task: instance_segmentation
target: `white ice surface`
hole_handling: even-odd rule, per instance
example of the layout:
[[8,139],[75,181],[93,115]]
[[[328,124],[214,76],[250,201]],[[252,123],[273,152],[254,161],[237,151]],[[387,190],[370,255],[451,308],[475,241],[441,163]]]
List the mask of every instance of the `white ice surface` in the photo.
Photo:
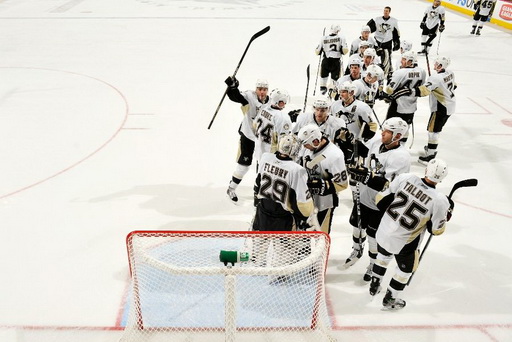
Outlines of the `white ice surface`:
[[[0,2],[0,216],[2,231],[0,254],[0,341],[56,340],[54,327],[83,327],[83,341],[115,340],[107,329],[117,329],[129,276],[124,238],[131,230],[247,230],[253,213],[251,202],[253,170],[248,173],[238,190],[243,204],[235,207],[224,195],[235,164],[240,116],[239,106],[226,99],[210,131],[206,129],[225,89],[223,80],[233,72],[251,35],[270,24],[271,31],[254,41],[237,75],[243,89],[251,88],[257,78],[267,78],[272,86],[289,90],[295,108],[302,108],[306,84],[306,66],[311,64],[310,96],[319,59],[313,52],[324,26],[339,22],[349,42],[358,36],[361,26],[389,5],[399,21],[402,37],[413,42],[413,50],[420,50],[420,20],[428,2],[416,0],[363,1],[253,0],[213,1],[129,0],[25,0]],[[440,138],[439,156],[449,163],[450,173],[439,188],[447,194],[453,183],[466,178],[479,178],[479,187],[456,192],[454,215],[445,234],[433,240],[413,281],[403,294],[408,306],[399,313],[381,312],[379,296],[372,303],[360,279],[368,260],[364,259],[347,271],[337,270],[351,249],[351,228],[347,222],[351,204],[349,192],[342,193],[334,218],[330,261],[326,281],[334,324],[346,341],[449,341],[512,341],[512,273],[510,263],[512,188],[509,175],[512,168],[512,110],[510,58],[512,52],[511,33],[488,24],[480,37],[470,36],[471,19],[448,11],[445,31],[432,49],[450,57],[457,80],[457,110]],[[415,162],[427,139],[425,127],[429,114],[427,98],[421,98],[415,121],[415,141],[411,153],[414,172],[421,173],[423,167]],[[383,121],[386,107],[379,102],[375,110]],[[385,283],[394,272],[391,265]],[[425,58],[420,56],[420,64],[426,66]]]

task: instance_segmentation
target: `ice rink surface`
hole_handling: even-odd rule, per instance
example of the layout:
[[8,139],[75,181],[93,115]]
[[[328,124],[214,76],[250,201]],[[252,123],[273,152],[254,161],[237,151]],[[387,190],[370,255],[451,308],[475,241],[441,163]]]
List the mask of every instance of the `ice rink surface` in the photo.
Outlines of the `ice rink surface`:
[[[237,75],[242,90],[252,88],[257,78],[268,78],[271,87],[285,88],[293,96],[289,108],[302,108],[306,85],[306,66],[311,65],[311,96],[319,58],[313,53],[325,27],[338,22],[350,43],[369,19],[381,15],[384,5],[392,6],[391,15],[398,19],[402,38],[413,42],[413,50],[420,50],[420,21],[429,2],[416,0],[363,1],[251,0],[214,1],[128,0],[0,0],[0,176],[0,217],[2,229],[0,304],[0,341],[118,341],[129,277],[125,238],[131,230],[247,230],[253,214],[252,199],[253,168],[245,177],[239,189],[242,205],[230,204],[225,192],[235,166],[240,116],[239,106],[226,99],[210,131],[207,127],[225,89],[223,80],[234,71],[251,36],[268,25],[271,31],[254,41]],[[361,277],[368,263],[367,255],[348,271],[337,270],[351,250],[350,193],[342,192],[332,228],[332,244],[326,280],[333,327],[345,341],[512,341],[512,274],[510,248],[512,237],[512,187],[509,177],[512,166],[512,110],[510,57],[512,53],[511,33],[487,24],[479,37],[469,35],[472,19],[449,11],[440,43],[435,39],[430,58],[431,68],[436,52],[450,56],[457,83],[457,109],[441,136],[438,156],[449,162],[449,175],[439,187],[446,195],[455,181],[478,177],[479,187],[459,190],[454,196],[456,210],[444,235],[434,238],[412,282],[403,295],[408,307],[399,312],[382,312],[380,295],[372,302]],[[421,97],[415,119],[415,141],[411,149],[412,171],[421,175],[423,168],[416,160],[427,140],[425,127],[429,116],[428,99]],[[378,103],[375,108],[382,122],[385,116],[386,104]],[[383,282],[389,281],[395,267],[392,263]],[[425,57],[419,57],[419,64],[427,67]]]

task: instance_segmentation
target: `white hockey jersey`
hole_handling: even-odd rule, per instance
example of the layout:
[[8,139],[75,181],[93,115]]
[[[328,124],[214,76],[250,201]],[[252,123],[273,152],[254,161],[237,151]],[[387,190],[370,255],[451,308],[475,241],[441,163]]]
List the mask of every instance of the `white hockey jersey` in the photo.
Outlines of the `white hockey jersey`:
[[[410,171],[410,155],[407,149],[402,145],[396,148],[389,150],[386,149],[382,143],[380,134],[377,134],[365,144],[369,149],[368,156],[365,160],[365,166],[371,171],[378,175],[385,177],[389,182],[393,181],[396,176]],[[379,192],[361,183],[360,186],[360,199],[361,203],[370,208],[376,210],[378,210],[374,199]]]
[[[359,45],[361,41],[363,41],[364,40],[360,38],[362,37],[359,37],[352,41],[350,49],[349,55],[358,54],[359,54]],[[370,48],[375,48],[377,44],[375,39],[373,36],[369,36],[367,40]]]
[[426,77],[426,71],[418,66],[413,67],[409,67],[396,70],[393,74],[389,84],[385,89],[386,93],[391,94],[396,91],[404,88],[408,88],[412,90],[412,93],[408,96],[402,96],[397,99],[397,112],[404,114],[411,114],[416,112],[417,108],[417,98],[414,91],[414,88],[424,84]]
[[393,17],[389,17],[388,19],[384,19],[382,16],[372,19],[375,23],[376,29],[374,36],[375,40],[379,43],[383,43],[388,42],[393,40],[393,31],[397,30],[399,36],[399,32],[398,21]]
[[449,70],[445,70],[442,72],[433,74],[426,80],[425,87],[430,90],[429,100],[431,113],[438,110],[438,105],[439,103],[444,106],[447,110],[447,114],[450,115],[454,113],[456,108],[456,98],[454,92],[456,86],[455,77],[453,72]]
[[368,83],[362,78],[352,82],[356,86],[356,90],[354,95],[357,99],[362,101],[371,106],[375,105],[376,96],[379,89],[379,83],[377,82],[372,83]]
[[[247,112],[244,113],[244,117],[242,120],[240,130],[247,138],[253,141],[256,141],[256,137],[254,131],[253,121],[256,116],[258,111],[265,104],[260,102],[254,90],[246,90],[240,94],[247,100],[248,104],[246,108],[248,108]],[[244,106],[241,108],[244,109]]]
[[394,200],[386,211],[381,221],[376,234],[377,243],[387,251],[394,254],[399,253],[404,246],[425,233],[427,226],[427,222],[431,221],[433,234],[438,235],[444,231],[448,210],[450,206],[447,197],[428,185],[416,175],[409,173],[398,175],[386,190],[379,195],[385,196],[390,193],[396,194]]
[[479,1],[475,1],[475,5],[477,6],[477,11],[480,16],[488,16],[493,8],[494,5],[495,7],[496,0],[481,0]]
[[431,29],[438,25],[445,20],[445,8],[442,6],[432,7],[434,6],[428,6],[424,13],[425,23],[427,27],[427,28]]
[[373,123],[371,115],[373,110],[365,103],[361,101],[356,99],[349,105],[345,106],[342,100],[338,100],[334,102],[331,106],[331,112],[333,116],[338,117],[344,120],[347,128],[355,137],[359,136],[360,132],[363,122],[366,122],[368,124]]
[[348,48],[346,40],[344,36],[339,33],[335,35],[327,35],[322,37],[320,42],[316,49],[317,54],[320,54],[321,51],[324,51],[325,57],[330,58],[342,58],[342,56],[348,52]]
[[255,155],[258,161],[259,161],[264,152],[275,152],[277,149],[278,138],[283,135],[290,134],[292,126],[291,120],[289,116],[281,110],[274,108],[268,104],[260,108],[254,120],[255,130],[255,134],[257,138],[255,142]]
[[314,113],[308,112],[310,113],[301,113],[297,118],[297,120],[292,129],[292,133],[297,134],[301,128],[309,124],[313,124],[318,125],[323,135],[331,141],[333,141],[335,137],[337,132],[342,128],[346,128],[346,122],[332,115],[328,115],[326,121],[319,124],[315,119]]
[[313,160],[319,156],[323,155],[325,158],[312,168],[307,170],[310,179],[314,178],[321,179],[330,179],[336,188],[336,193],[321,196],[319,195],[313,195],[313,201],[317,209],[321,211],[338,206],[338,198],[337,192],[347,188],[348,184],[348,178],[345,165],[344,153],[333,143],[329,142],[318,150],[313,152],[305,148],[302,148],[299,153],[299,159],[305,164],[306,159]]
[[[293,213],[294,204],[291,202],[296,201],[298,208],[311,207],[312,209],[313,205],[303,205],[312,200],[309,190],[307,186],[308,175],[305,168],[288,158],[280,158],[274,153],[264,153],[261,157],[259,166],[260,182],[259,191],[257,195],[259,199],[265,198],[270,199],[281,204],[284,209]],[[305,212],[301,214],[307,217],[311,212]]]

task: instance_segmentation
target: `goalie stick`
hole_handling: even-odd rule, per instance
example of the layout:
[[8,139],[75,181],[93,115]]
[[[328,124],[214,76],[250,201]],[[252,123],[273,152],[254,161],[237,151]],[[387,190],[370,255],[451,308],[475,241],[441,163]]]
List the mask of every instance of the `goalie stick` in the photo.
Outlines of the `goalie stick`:
[[[474,187],[478,185],[478,180],[473,178],[474,179],[468,179],[460,181],[454,184],[448,196],[451,199],[452,196],[455,191],[460,188],[465,187]],[[422,261],[423,256],[426,251],[427,247],[428,247],[433,236],[433,234],[431,233],[419,257],[418,263]],[[409,285],[415,273],[415,271],[414,271],[409,279],[407,283],[407,285]]]
[[[234,79],[250,46],[253,41],[270,30],[270,26],[268,26],[253,35],[250,40],[232,76]],[[229,87],[226,87],[226,89],[214,114],[208,126],[208,129],[210,129],[225,98]]]

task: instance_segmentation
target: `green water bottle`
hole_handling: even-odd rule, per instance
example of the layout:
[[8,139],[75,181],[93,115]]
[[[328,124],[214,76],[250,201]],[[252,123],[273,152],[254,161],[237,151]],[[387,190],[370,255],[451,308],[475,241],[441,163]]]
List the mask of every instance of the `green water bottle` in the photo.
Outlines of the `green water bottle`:
[[249,252],[232,251],[222,250],[221,249],[219,257],[220,261],[224,263],[225,267],[229,262],[233,267],[235,263],[240,262],[245,262],[249,261],[250,257],[250,256]]

